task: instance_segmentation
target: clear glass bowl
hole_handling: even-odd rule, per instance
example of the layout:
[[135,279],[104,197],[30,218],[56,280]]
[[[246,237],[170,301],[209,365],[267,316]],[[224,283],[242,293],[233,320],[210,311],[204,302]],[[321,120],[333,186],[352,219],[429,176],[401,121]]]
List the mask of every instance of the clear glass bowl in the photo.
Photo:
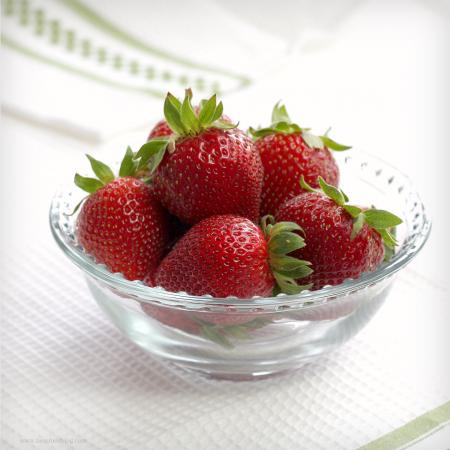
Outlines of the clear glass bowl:
[[394,212],[405,220],[396,233],[400,244],[396,253],[390,261],[381,265],[376,271],[364,274],[357,279],[349,279],[337,286],[329,286],[317,291],[306,291],[298,295],[248,299],[199,297],[165,291],[161,288],[151,288],[138,281],[127,281],[122,275],[108,271],[104,265],[96,263],[78,244],[74,232],[76,216],[68,216],[83,194],[75,188],[58,192],[52,202],[50,212],[51,230],[58,245],[74,264],[84,272],[89,288],[100,307],[116,326],[135,343],[154,355],[184,368],[210,376],[231,379],[249,379],[266,376],[294,369],[340,346],[365,326],[384,302],[397,272],[408,264],[426,242],[431,226],[419,197],[406,176],[388,164],[376,158],[358,151],[338,155],[341,172],[342,187],[350,197],[353,204],[374,205]]

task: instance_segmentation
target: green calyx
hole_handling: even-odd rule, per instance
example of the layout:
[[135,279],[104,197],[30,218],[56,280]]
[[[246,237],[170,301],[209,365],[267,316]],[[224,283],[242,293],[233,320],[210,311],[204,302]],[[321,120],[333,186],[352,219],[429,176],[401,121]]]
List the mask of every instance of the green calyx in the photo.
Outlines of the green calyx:
[[174,141],[173,136],[167,138],[163,137],[154,138],[145,143],[141,147],[136,153],[134,157],[137,162],[138,170],[148,170],[151,176],[161,162],[167,150],[170,150],[174,145]]
[[302,248],[306,245],[304,240],[296,231],[303,232],[302,228],[294,222],[283,222],[275,223],[273,216],[267,215],[261,221],[261,228],[267,240],[269,256],[269,263],[273,274],[277,284],[276,293],[282,292],[288,294],[298,294],[303,290],[312,288],[312,284],[304,285],[299,285],[296,280],[306,277],[312,273],[311,264],[310,262],[298,259],[288,255],[289,253]]
[[251,332],[255,330],[263,327],[269,324],[269,320],[262,318],[256,318],[245,323],[232,325],[223,325],[211,323],[198,318],[194,316],[194,320],[200,325],[200,334],[205,338],[220,345],[225,348],[230,349],[234,348],[234,346],[229,339],[247,340],[251,339]]
[[310,132],[310,128],[303,128],[292,122],[287,112],[286,107],[278,102],[274,107],[272,113],[272,123],[269,127],[257,129],[250,127],[249,132],[253,137],[256,140],[265,136],[280,133],[284,134],[301,133],[303,139],[310,148],[321,149],[328,148],[335,151],[342,151],[350,149],[350,146],[343,145],[338,143],[327,136],[327,133],[321,136],[317,136],[311,133]]
[[[393,250],[398,244],[395,237],[395,227],[402,223],[402,219],[390,212],[374,208],[367,209],[363,209],[357,206],[348,204],[349,198],[341,189],[326,183],[322,177],[318,178],[320,189],[314,189],[307,183],[302,175],[300,180],[300,184],[303,189],[310,192],[318,192],[325,195],[334,201],[338,205],[342,207],[353,219],[353,226],[351,234],[351,239],[355,238],[361,230],[365,223],[380,234],[387,249]],[[392,256],[393,252],[387,252]]]
[[215,94],[208,99],[202,100],[197,111],[195,111],[191,103],[192,95],[191,89],[186,89],[184,99],[182,102],[175,97],[170,93],[167,94],[164,104],[164,115],[167,122],[171,129],[175,134],[176,138],[188,136],[194,136],[209,128],[231,129],[236,128],[237,124],[233,124],[227,121],[222,120],[223,108],[222,102],[217,103],[217,99]]
[[153,138],[144,144],[134,156],[138,161],[139,170],[146,169],[152,174],[161,162],[166,152],[170,152],[174,150],[177,139],[190,136],[195,136],[209,128],[232,129],[238,125],[222,120],[223,106],[222,102],[217,103],[216,95],[201,101],[198,109],[196,111],[192,106],[191,102],[192,96],[192,91],[187,88],[183,102],[179,100],[170,93],[167,94],[164,104],[164,115],[167,122],[173,133],[170,137],[161,137]]
[[[89,194],[89,195],[94,193],[111,182],[116,178],[110,167],[89,155],[86,155],[89,161],[96,178],[92,177],[84,177],[77,173],[74,175],[74,181],[75,185]],[[141,163],[140,161],[130,147],[127,147],[126,151],[121,163],[118,175],[118,177],[124,177],[129,176],[134,177],[141,168]],[[87,197],[84,197],[76,206],[71,215],[75,214],[76,212]]]
[[[96,178],[82,176],[77,173],[75,174],[74,181],[77,186],[90,194],[94,193],[102,187],[113,181],[116,177],[110,167],[89,155],[86,155],[89,161]],[[128,147],[123,158],[119,171],[119,177],[131,176],[135,176],[138,169],[138,161],[135,160],[135,156],[130,147]]]
[[[153,139],[144,144],[137,153],[128,146],[119,168],[118,177],[137,177],[140,171],[149,169],[151,174],[162,159],[171,139],[162,137]],[[86,155],[90,162],[91,167],[97,178],[86,177],[82,176],[77,173],[75,175],[74,181],[77,186],[90,194],[94,193],[99,189],[112,181],[116,178],[111,168],[102,162],[97,160],[89,155]]]

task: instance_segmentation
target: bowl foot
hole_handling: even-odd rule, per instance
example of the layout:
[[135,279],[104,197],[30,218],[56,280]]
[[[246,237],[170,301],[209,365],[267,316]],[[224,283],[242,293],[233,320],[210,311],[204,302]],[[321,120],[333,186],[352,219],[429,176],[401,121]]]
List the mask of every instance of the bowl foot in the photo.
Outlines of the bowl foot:
[[210,380],[230,381],[235,382],[252,381],[256,381],[285,376],[286,375],[298,371],[309,362],[305,362],[293,368],[268,371],[242,372],[243,373],[235,372],[230,372],[215,370],[210,370],[202,368],[197,368],[187,367],[181,364],[171,363],[184,372],[191,374]]

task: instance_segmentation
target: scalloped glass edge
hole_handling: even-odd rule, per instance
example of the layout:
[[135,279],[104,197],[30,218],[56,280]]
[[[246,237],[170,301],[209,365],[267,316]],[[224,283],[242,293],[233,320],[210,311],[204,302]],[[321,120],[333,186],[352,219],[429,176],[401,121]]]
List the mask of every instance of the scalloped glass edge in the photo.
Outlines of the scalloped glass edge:
[[[393,275],[407,265],[423,247],[431,231],[431,222],[426,215],[424,206],[408,177],[400,171],[381,159],[360,151],[353,151],[351,155],[346,155],[340,163],[355,165],[362,171],[375,163],[383,165],[389,170],[387,184],[392,186],[396,179],[398,195],[407,192],[404,205],[411,217],[402,216],[409,231],[405,238],[390,261],[382,263],[375,271],[362,274],[358,279],[348,279],[336,286],[327,286],[315,291],[305,291],[296,295],[279,294],[275,297],[255,297],[247,299],[233,297],[223,298],[215,298],[209,295],[201,296],[189,295],[183,292],[171,292],[159,287],[150,287],[139,281],[131,281],[124,278],[122,274],[110,272],[104,264],[97,263],[91,256],[85,253],[74,237],[73,230],[76,216],[68,217],[67,213],[72,211],[75,203],[72,193],[72,189],[58,190],[51,202],[49,217],[51,231],[57,244],[75,265],[92,277],[105,283],[112,289],[142,302],[181,308],[187,310],[232,310],[236,312],[262,310],[269,308],[275,309],[312,307],[322,305],[332,298],[335,301],[346,297],[352,293],[372,286]],[[382,168],[374,171],[377,177],[386,171]]]

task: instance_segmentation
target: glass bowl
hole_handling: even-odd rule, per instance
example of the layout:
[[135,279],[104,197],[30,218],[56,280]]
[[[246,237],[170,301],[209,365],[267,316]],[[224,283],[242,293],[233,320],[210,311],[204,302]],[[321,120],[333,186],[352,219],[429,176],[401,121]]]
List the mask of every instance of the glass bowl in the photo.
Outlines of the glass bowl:
[[397,230],[398,248],[391,260],[382,264],[376,271],[364,274],[357,279],[348,279],[338,286],[328,286],[316,291],[305,291],[298,295],[246,299],[201,297],[165,291],[161,288],[151,288],[138,281],[128,281],[121,274],[109,272],[104,265],[96,263],[78,244],[74,232],[76,216],[68,216],[83,194],[74,187],[57,193],[52,202],[50,212],[50,226],[56,242],[70,260],[84,272],[89,288],[98,305],[116,326],[136,344],[156,356],[188,370],[196,371],[208,376],[229,379],[255,379],[295,369],[327,352],[337,349],[365,326],[384,302],[397,272],[406,266],[424,245],[430,232],[431,225],[420,199],[406,176],[385,162],[358,150],[350,154],[338,154],[338,160],[341,171],[341,186],[354,204],[373,205],[389,210],[400,216],[404,222]]

